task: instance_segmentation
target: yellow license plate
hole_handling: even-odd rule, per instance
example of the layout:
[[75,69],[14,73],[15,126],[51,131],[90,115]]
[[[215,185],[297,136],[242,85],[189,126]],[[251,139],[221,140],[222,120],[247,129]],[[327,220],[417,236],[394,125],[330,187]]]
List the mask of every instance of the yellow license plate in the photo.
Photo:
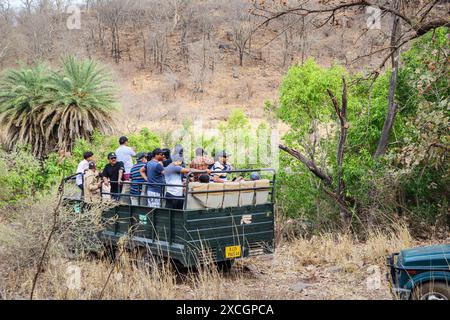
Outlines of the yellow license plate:
[[241,256],[241,246],[227,246],[229,247],[225,247],[225,258],[237,258]]

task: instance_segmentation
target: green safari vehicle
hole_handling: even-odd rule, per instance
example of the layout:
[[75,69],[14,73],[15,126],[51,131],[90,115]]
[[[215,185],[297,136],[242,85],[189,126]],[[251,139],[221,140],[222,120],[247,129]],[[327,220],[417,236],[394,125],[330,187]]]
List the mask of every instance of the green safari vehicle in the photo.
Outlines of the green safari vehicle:
[[[257,169],[255,170],[236,170],[226,172],[230,175],[246,176],[251,172],[259,172],[262,177],[268,177],[257,181],[249,181],[201,184],[196,182],[187,182],[185,186],[183,210],[165,208],[165,197],[160,196],[161,208],[153,208],[146,205],[148,197],[143,191],[139,198],[139,205],[131,205],[130,196],[124,191],[119,195],[120,199],[114,207],[103,212],[104,230],[98,234],[103,244],[109,249],[115,249],[122,237],[127,236],[126,249],[137,251],[142,262],[155,257],[165,257],[187,268],[197,267],[204,264],[216,263],[220,268],[230,269],[235,259],[272,253],[274,249],[274,196],[276,172],[272,169]],[[80,195],[73,194],[65,195],[65,203],[74,207],[79,214],[88,206]],[[66,184],[74,180],[75,175],[65,179]],[[102,192],[102,197],[115,196],[113,194]],[[143,182],[143,188],[152,184]],[[165,187],[170,185],[159,185]]]
[[387,278],[390,286],[391,292],[396,299],[409,300],[450,300],[450,244],[436,245],[404,250],[398,253],[394,253],[386,258],[386,264],[388,268]]

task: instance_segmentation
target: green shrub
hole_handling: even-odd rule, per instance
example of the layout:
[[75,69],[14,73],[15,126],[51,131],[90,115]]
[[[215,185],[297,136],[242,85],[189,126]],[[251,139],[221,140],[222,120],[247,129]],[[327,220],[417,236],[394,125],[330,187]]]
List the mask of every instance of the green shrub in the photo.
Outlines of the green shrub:
[[[390,71],[380,75],[375,82],[357,81],[357,76],[351,76],[340,67],[322,68],[310,59],[304,65],[291,67],[284,79],[280,89],[280,106],[275,112],[278,118],[290,126],[290,130],[283,138],[285,144],[304,153],[329,175],[335,177],[336,167],[336,150],[338,134],[337,117],[325,89],[331,89],[339,99],[342,88],[341,77],[346,76],[348,85],[348,115],[349,128],[345,151],[343,179],[346,187],[346,195],[361,227],[397,220],[399,215],[416,226],[437,224],[448,209],[448,196],[450,189],[448,150],[450,133],[449,126],[449,66],[445,58],[449,55],[447,28],[439,28],[435,33],[431,32],[414,42],[411,49],[402,55],[403,64],[399,73],[396,101],[399,105],[387,154],[378,160],[373,158],[386,116]],[[281,154],[278,200],[284,213],[292,217],[301,216],[315,222],[332,221],[339,211],[336,205],[323,193],[321,181],[314,176],[297,160],[286,154]],[[266,104],[266,109],[274,110],[271,105]]]
[[2,186],[0,194],[0,207],[1,207],[7,204],[15,204],[15,202],[21,199],[35,195],[42,187],[44,183],[44,178],[42,174],[42,169],[38,160],[31,154],[29,149],[23,147],[19,147],[13,153],[7,153],[0,149],[0,185]]

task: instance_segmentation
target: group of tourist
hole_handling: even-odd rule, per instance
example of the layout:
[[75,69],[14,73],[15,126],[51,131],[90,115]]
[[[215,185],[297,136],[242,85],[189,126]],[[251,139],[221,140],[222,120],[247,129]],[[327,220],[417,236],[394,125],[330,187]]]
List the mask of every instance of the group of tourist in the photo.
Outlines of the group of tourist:
[[[161,207],[162,199],[166,199],[165,206],[172,209],[183,209],[184,201],[184,185],[187,180],[204,183],[223,183],[229,180],[227,172],[233,170],[228,161],[230,155],[225,151],[218,152],[215,161],[201,146],[195,150],[195,157],[188,166],[184,162],[182,145],[176,145],[172,153],[169,149],[162,149],[158,148],[148,153],[142,152],[136,153],[134,149],[128,146],[128,138],[124,136],[119,139],[119,146],[117,150],[108,154],[108,163],[101,172],[97,170],[93,152],[85,152],[83,161],[78,164],[76,182],[82,193],[86,202],[94,202],[102,197],[117,200],[124,196],[129,197],[132,205],[141,205],[141,199],[147,199],[147,206],[156,208]],[[258,180],[260,175],[253,173],[250,179]],[[134,164],[132,158],[136,159]]]

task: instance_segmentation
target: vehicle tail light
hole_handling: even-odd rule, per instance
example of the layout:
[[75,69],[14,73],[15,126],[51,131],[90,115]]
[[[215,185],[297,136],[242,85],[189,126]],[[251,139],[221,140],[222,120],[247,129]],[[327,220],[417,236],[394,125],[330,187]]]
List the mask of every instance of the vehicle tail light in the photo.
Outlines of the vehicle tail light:
[[406,272],[410,275],[416,275],[417,273],[417,271],[415,270],[406,270]]

